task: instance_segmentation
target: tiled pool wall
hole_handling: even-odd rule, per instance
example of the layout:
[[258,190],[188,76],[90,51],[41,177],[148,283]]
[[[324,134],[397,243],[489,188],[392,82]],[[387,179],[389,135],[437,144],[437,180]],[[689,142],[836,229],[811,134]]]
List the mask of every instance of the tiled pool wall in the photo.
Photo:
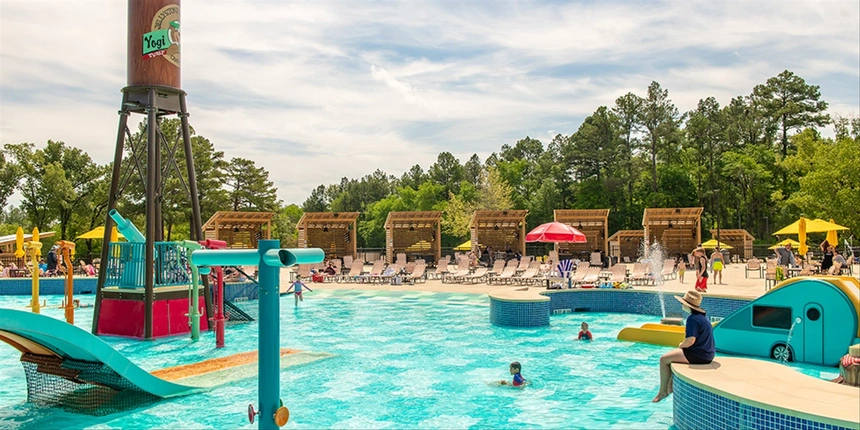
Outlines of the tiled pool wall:
[[[32,292],[32,278],[12,278],[0,279],[0,295],[30,295]],[[53,277],[49,278],[39,278],[39,295],[63,295],[65,288],[65,278],[61,277]],[[75,294],[91,294],[95,293],[97,286],[97,277],[87,277],[85,278],[74,278],[73,289]]]
[[551,302],[546,301],[513,302],[491,299],[490,308],[490,322],[495,325],[521,327],[532,327],[545,326],[549,325]]
[[[613,290],[594,289],[589,291],[581,290],[565,290],[542,293],[550,298],[549,302],[538,303],[525,301],[511,302],[491,298],[491,323],[502,326],[531,327],[549,324],[549,315],[556,311],[565,312],[605,312],[628,313],[663,316],[659,293],[647,291]],[[742,299],[704,296],[702,306],[706,310],[709,317],[724,318],[746,305],[749,301]],[[663,297],[667,317],[685,317],[680,304],[673,296],[681,294],[665,293]]]
[[850,428],[831,423],[826,423],[807,418],[796,416],[787,415],[782,411],[773,411],[742,403],[698,387],[677,376],[673,376],[673,407],[674,425],[680,430],[697,429],[778,429],[829,430],[846,430]]

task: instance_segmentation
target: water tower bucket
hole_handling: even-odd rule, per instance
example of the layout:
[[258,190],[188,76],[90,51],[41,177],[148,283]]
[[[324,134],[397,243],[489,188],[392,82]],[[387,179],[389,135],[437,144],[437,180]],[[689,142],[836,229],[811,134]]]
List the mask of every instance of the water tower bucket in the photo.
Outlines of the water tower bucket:
[[180,0],[128,0],[128,56],[127,85],[154,85],[181,88],[180,47]]

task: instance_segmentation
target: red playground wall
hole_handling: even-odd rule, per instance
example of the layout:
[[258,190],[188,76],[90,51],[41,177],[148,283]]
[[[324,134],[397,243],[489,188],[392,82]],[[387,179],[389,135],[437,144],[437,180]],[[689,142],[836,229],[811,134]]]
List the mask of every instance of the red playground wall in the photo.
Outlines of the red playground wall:
[[[144,338],[144,317],[145,301],[102,299],[97,334],[140,338]],[[153,338],[186,334],[190,333],[189,319],[187,315],[189,298],[181,298],[170,300],[156,300],[153,304]],[[201,332],[209,329],[204,297],[200,296],[198,301],[202,316],[200,323]]]

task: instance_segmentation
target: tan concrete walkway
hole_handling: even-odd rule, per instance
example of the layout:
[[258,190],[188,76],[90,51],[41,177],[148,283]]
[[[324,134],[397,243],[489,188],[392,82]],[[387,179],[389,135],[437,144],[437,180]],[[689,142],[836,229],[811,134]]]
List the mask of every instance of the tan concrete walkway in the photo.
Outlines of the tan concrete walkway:
[[[477,294],[485,294],[511,287],[508,285],[489,285],[485,283],[473,284],[461,284],[443,283],[439,280],[430,280],[426,282],[413,285],[401,285],[354,283],[313,283],[309,284],[312,289],[373,290],[406,291],[450,292]],[[723,271],[723,284],[716,284],[713,275],[709,280],[708,295],[753,298],[761,296],[765,291],[765,282],[763,278],[759,278],[757,273],[749,273],[750,278],[745,277],[745,264],[729,264]],[[682,293],[693,289],[695,281],[695,275],[691,270],[687,270],[683,284],[679,279],[665,281],[662,286],[634,286],[634,289],[649,291],[660,291]],[[281,287],[284,291],[289,285],[291,279],[289,269],[282,269]]]

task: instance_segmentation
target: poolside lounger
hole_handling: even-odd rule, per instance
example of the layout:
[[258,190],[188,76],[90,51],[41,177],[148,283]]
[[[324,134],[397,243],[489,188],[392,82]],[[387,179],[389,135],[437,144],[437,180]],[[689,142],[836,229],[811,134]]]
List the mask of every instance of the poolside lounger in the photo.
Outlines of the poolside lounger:
[[461,282],[466,283],[475,284],[481,282],[485,279],[488,272],[488,268],[477,268],[473,274],[467,275],[462,278]]
[[597,266],[592,266],[587,269],[581,278],[577,280],[573,283],[574,286],[578,286],[590,284],[596,284],[599,280],[599,276],[601,268]]
[[758,273],[758,277],[761,278],[762,276],[762,268],[761,261],[757,258],[753,257],[746,262],[745,273],[745,278],[749,278],[749,273],[752,272]]
[[661,275],[663,279],[675,279],[676,275],[674,260],[668,259],[664,261],[662,270]]
[[531,256],[522,256],[519,262],[519,264],[517,268],[517,272],[525,271],[529,266],[531,262],[532,258]]
[[449,273],[448,268],[448,260],[444,258],[439,261],[434,272],[427,273],[427,277],[435,279],[442,279],[444,275]]
[[501,273],[505,267],[507,263],[503,260],[496,260],[493,265],[492,269],[487,273],[491,275],[496,275]]
[[518,263],[516,259],[510,259],[501,273],[488,277],[488,283],[495,284],[503,284],[511,282],[516,272]]
[[458,262],[458,269],[455,273],[450,273],[445,274],[442,278],[442,283],[453,282],[458,282],[464,276],[468,275],[470,272],[468,258],[463,257]]
[[375,278],[380,276],[384,269],[385,264],[383,260],[376,260],[373,265],[369,272],[364,273],[356,278],[358,282],[374,282]]
[[652,281],[651,277],[647,276],[647,267],[645,264],[637,262],[635,263],[632,271],[628,279],[631,284],[638,285],[644,285]]
[[360,261],[356,261],[352,263],[349,272],[345,275],[340,276],[337,280],[339,282],[355,282],[356,278],[362,274],[364,264]]
[[534,262],[518,277],[513,278],[513,282],[514,281],[521,285],[530,285],[540,281],[541,280],[536,277],[540,270],[540,262]]
[[617,264],[609,269],[611,274],[608,282],[612,283],[621,282],[625,282],[627,277],[627,267],[623,264]]
[[426,264],[417,264],[413,272],[409,274],[404,277],[404,282],[416,283],[417,282],[426,282],[425,269],[426,271]]

